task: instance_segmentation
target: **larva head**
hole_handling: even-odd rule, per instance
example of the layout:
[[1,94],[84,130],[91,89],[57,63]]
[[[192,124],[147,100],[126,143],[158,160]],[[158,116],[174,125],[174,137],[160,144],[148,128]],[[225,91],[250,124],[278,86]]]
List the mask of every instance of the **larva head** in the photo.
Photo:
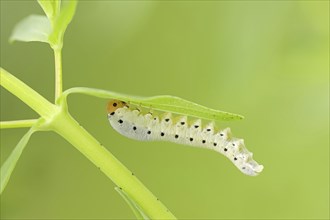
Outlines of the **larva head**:
[[123,107],[128,105],[124,102],[119,100],[112,100],[108,103],[107,107],[107,111],[109,115],[110,114],[114,112],[119,108],[123,108]]

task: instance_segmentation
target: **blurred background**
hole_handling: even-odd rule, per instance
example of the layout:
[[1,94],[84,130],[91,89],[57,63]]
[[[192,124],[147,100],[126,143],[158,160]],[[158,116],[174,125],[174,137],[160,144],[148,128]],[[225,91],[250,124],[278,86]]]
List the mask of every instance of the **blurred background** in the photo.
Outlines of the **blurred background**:
[[[245,176],[223,156],[212,151],[161,142],[147,143],[134,141],[119,135],[108,124],[105,108],[107,100],[73,94],[69,99],[69,110],[76,119],[123,163],[180,219],[329,219],[329,1],[323,1],[157,1],[80,1],[76,14],[65,35],[63,55],[64,87],[85,86],[144,96],[167,94],[181,97],[209,107],[244,115],[245,119],[241,121],[218,123],[219,128],[231,127],[234,136],[244,138],[248,149],[254,153],[254,158],[265,167],[263,173],[256,177]],[[58,219],[62,218],[123,219],[134,218],[132,212],[114,189],[115,185],[78,151],[55,133],[40,132],[33,135],[20,160],[5,191],[1,196],[1,219],[27,218]],[[54,98],[54,66],[52,50],[45,43],[8,43],[8,39],[16,23],[30,14],[43,14],[36,1],[1,1],[1,66],[29,85],[52,102]],[[36,118],[38,114],[1,87],[1,120]],[[1,130],[1,163],[3,163],[27,129]]]

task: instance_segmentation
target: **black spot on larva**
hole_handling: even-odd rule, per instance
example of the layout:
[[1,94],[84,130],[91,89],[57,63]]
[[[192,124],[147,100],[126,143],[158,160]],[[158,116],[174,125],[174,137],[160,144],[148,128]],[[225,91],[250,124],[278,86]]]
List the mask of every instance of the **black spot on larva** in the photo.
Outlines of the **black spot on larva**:
[[224,136],[224,134],[222,133],[220,133],[220,136]]
[[133,126],[133,130],[136,130],[138,128],[135,126]]
[[121,124],[123,123],[123,120],[122,121],[121,119],[117,121]]
[[234,158],[235,162],[237,159],[235,156]]
[[178,138],[180,136],[176,134],[175,137],[176,138]]
[[213,143],[214,146],[217,146],[217,143]]
[[186,122],[181,122],[181,125],[184,125],[185,123]]
[[224,151],[227,151],[229,149],[225,148],[224,147]]
[[193,141],[193,138],[188,139],[191,141]]
[[242,167],[243,170],[247,168],[246,167]]
[[116,112],[111,112],[110,115],[114,115],[115,113]]
[[164,136],[165,135],[164,132],[161,132],[161,136]]
[[154,120],[158,119],[156,118],[155,116]]
[[198,125],[193,126],[196,128],[197,128],[200,126]]
[[171,119],[167,118],[165,120],[166,122],[170,122],[168,121]]
[[116,107],[117,105],[117,103],[113,103],[113,107]]
[[232,146],[235,146],[235,143],[232,143]]
[[202,143],[205,144],[206,142],[206,140],[202,140]]
[[148,132],[147,130],[147,134],[151,134],[151,133],[150,129]]
[[207,130],[208,132],[212,130],[210,129],[209,127]]

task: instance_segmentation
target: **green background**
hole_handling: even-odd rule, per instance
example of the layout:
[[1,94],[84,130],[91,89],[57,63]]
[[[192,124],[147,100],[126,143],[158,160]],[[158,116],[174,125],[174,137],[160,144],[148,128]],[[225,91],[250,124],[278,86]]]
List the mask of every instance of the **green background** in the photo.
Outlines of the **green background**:
[[[220,128],[231,126],[234,136],[244,138],[248,149],[254,152],[254,158],[266,167],[259,177],[244,176],[223,156],[211,151],[162,142],[147,143],[134,141],[119,135],[108,124],[105,108],[107,100],[79,95],[69,97],[69,109],[74,117],[121,161],[180,219],[264,218],[329,219],[329,1],[323,1],[154,1],[81,1],[65,36],[63,55],[64,89],[79,86],[99,88],[130,94],[146,96],[165,94],[175,95],[209,107],[245,115],[244,121],[217,123]],[[33,135],[19,162],[5,191],[1,196],[1,219],[19,218],[133,218],[131,211],[114,189],[115,185],[81,154],[58,135],[48,132],[40,132]],[[30,14],[42,14],[42,10],[35,1],[1,1],[1,66],[29,85],[50,100],[54,99],[54,66],[52,50],[45,43],[7,43],[11,32],[18,21]],[[37,114],[1,87],[1,120],[36,118]],[[1,130],[1,164],[6,158],[27,129]]]

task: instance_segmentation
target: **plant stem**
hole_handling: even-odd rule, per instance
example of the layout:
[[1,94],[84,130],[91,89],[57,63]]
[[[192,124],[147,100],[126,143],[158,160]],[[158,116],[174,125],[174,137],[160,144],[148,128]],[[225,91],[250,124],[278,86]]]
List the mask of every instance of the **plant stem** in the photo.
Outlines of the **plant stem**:
[[51,119],[49,118],[53,117],[54,113],[59,110],[59,107],[54,105],[47,100],[37,92],[15,77],[2,68],[0,68],[0,82],[1,86],[2,86],[14,95],[24,102],[34,110],[40,115],[46,119]]
[[56,101],[58,97],[62,94],[63,89],[62,72],[62,55],[61,50],[63,49],[59,49],[62,47],[54,49],[55,65],[55,101]]
[[1,121],[0,123],[0,127],[1,129],[14,128],[20,128],[31,127],[39,120],[35,119],[25,119],[27,120],[22,120],[6,121]]
[[31,88],[15,77],[3,69],[0,69],[1,77],[0,84],[10,92],[19,98],[42,116],[43,118],[48,119],[44,125],[43,123],[43,128],[51,129],[59,134],[74,146],[82,153],[113,181],[117,185],[121,187],[145,212],[151,219],[175,219],[172,213],[167,210],[167,209],[133,174],[91,135],[83,128],[66,112],[66,108],[52,104]]
[[105,148],[91,135],[82,127],[67,113],[62,113],[57,116],[52,124],[53,131],[54,130],[74,146],[91,161],[107,176],[118,186],[122,188],[134,201],[135,200],[151,219],[176,219],[173,215],[138,179],[134,174],[130,171],[114,156]]

